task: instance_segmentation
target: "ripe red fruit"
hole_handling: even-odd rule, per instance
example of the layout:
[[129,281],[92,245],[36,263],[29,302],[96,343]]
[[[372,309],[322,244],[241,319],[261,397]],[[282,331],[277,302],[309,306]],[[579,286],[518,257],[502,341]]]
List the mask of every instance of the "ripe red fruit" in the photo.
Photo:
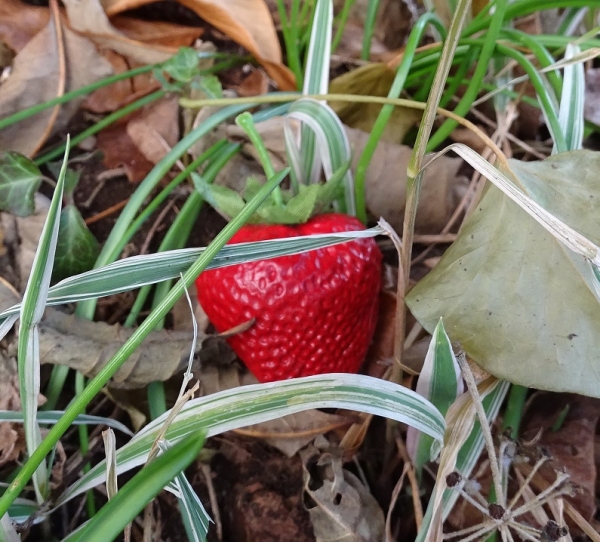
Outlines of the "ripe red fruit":
[[[300,254],[230,266],[203,272],[196,281],[199,301],[217,330],[222,333],[255,317],[255,322],[250,329],[228,339],[234,351],[260,381],[265,382],[332,372],[358,372],[374,332],[377,315],[382,255],[373,238],[366,238]],[[231,240],[230,244],[323,233],[363,230],[362,224],[354,217],[334,213],[317,216],[300,225],[249,225],[241,228]]]

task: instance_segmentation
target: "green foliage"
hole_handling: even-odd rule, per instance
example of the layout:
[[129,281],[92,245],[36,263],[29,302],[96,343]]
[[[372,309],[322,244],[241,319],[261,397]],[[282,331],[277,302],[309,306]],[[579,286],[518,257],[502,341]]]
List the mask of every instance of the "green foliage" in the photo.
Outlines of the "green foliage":
[[[567,391],[598,397],[600,393],[600,308],[595,291],[595,281],[592,269],[584,257],[571,251],[499,190],[492,186],[461,229],[458,239],[446,252],[439,263],[407,296],[407,303],[413,313],[426,328],[432,331],[441,315],[453,340],[458,340],[467,353],[489,372],[514,383],[546,390]],[[509,164],[526,194],[552,215],[596,243],[600,243],[596,204],[600,199],[600,189],[596,180],[600,164],[600,152],[575,151],[555,155],[544,161],[526,163],[511,159]]]
[[[297,194],[294,190],[281,190],[281,196],[282,200],[281,204],[272,198],[265,201],[247,223],[280,224],[298,224],[306,222],[311,216],[329,211],[333,202],[340,197],[343,187],[342,183],[349,164],[345,164],[326,184],[299,185]],[[261,186],[255,178],[249,177],[243,195],[235,191],[220,185],[208,184],[199,174],[191,174],[196,189],[206,201],[230,219],[238,215],[244,207],[255,195]]]
[[100,245],[94,236],[89,230],[78,209],[71,204],[64,207],[61,212],[59,231],[52,276],[52,281],[57,282],[67,277],[85,272],[92,268],[100,251]]
[[20,216],[27,216],[33,213],[35,208],[34,197],[41,183],[42,175],[37,166],[25,156],[13,151],[5,151],[0,156],[0,210],[7,211]]
[[67,538],[64,542],[106,542],[115,539],[118,535],[157,494],[192,462],[196,459],[205,442],[204,433],[197,432],[190,435],[166,451],[137,474],[83,527]]
[[[73,275],[79,274],[92,269],[100,251],[99,243],[89,230],[74,202],[73,194],[80,179],[80,173],[68,168],[65,172],[65,184],[63,197],[65,204],[61,210],[58,238],[52,274],[52,282],[56,282]],[[60,175],[61,163],[52,163],[47,165],[51,172],[56,176]]]

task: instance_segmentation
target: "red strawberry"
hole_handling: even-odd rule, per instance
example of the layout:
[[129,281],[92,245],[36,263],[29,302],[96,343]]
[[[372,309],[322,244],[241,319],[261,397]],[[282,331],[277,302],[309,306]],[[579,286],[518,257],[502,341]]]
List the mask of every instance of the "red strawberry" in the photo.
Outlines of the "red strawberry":
[[[196,281],[199,300],[211,321],[220,333],[254,318],[255,322],[250,329],[228,339],[235,352],[261,382],[265,382],[331,372],[357,372],[364,358],[376,325],[382,255],[374,240],[367,238],[300,254],[236,265],[203,272]],[[355,217],[339,214],[318,215],[301,225],[249,225],[241,228],[231,240],[230,244],[313,234],[362,230],[363,226]]]

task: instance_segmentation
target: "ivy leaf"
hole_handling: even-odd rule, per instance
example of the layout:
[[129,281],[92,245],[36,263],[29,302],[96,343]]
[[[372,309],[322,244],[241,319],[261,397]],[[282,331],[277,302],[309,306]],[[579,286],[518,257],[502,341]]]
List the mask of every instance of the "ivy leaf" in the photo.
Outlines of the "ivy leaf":
[[10,212],[19,216],[27,216],[33,213],[35,208],[34,199],[35,194],[41,183],[42,175],[39,169],[32,161],[25,156],[13,151],[8,151],[0,154],[0,210]]
[[[73,193],[80,179],[81,173],[67,167],[65,174],[65,181],[63,197],[67,205],[68,204],[73,204]],[[56,179],[59,176],[63,162],[53,162],[48,164],[48,168]]]
[[78,209],[73,205],[66,205],[61,212],[59,231],[52,277],[52,281],[56,282],[63,279],[92,269],[99,253],[99,243],[87,227]]
[[[433,270],[409,292],[406,301],[412,313],[427,330],[432,332],[441,316],[450,339],[460,343],[465,352],[487,371],[497,377],[528,387],[600,397],[600,306],[595,290],[595,279],[589,262],[566,247],[516,204],[495,187],[490,187],[462,228],[457,239]],[[509,161],[510,168],[527,194],[549,212],[596,244],[600,244],[600,226],[598,221],[600,153],[585,150],[557,154],[541,162]]]
[[162,70],[172,77],[176,81],[184,83],[189,83],[199,72],[199,59],[198,54],[194,49],[187,47],[183,47],[170,59],[162,65]]

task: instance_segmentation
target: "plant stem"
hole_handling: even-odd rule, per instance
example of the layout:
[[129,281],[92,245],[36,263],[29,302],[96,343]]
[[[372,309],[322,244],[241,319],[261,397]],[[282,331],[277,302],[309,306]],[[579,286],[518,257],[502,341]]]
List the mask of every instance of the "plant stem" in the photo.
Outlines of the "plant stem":
[[[407,170],[407,182],[405,211],[403,227],[401,271],[406,287],[409,283],[415,219],[419,200],[422,176],[421,169],[429,137],[443,91],[464,24],[470,10],[471,0],[460,0],[448,31],[448,35],[444,45],[432,88],[425,109],[418,133],[415,145]],[[399,320],[396,324],[396,332],[399,338],[405,335],[406,307],[404,306]],[[400,382],[402,374],[400,360],[396,360],[393,366],[391,378],[392,382]],[[404,300],[399,298],[397,302],[404,304]],[[402,343],[402,339],[395,342]]]
[[66,93],[58,97],[20,111],[1,120],[0,121],[0,130],[26,119],[34,115],[54,106],[63,104],[71,100],[88,94],[98,89],[116,82],[149,72],[155,68],[161,66],[158,64],[139,67],[101,80],[91,84]]
[[[355,196],[358,219],[365,223],[367,218],[366,213],[365,192],[366,174],[373,155],[394,109],[394,105],[383,105],[371,130],[370,135],[357,164],[355,175]],[[416,49],[428,25],[432,24],[444,35],[445,29],[437,17],[430,12],[419,18],[411,32],[406,46],[402,60],[398,67],[394,80],[388,94],[389,99],[399,97],[404,87]]]

